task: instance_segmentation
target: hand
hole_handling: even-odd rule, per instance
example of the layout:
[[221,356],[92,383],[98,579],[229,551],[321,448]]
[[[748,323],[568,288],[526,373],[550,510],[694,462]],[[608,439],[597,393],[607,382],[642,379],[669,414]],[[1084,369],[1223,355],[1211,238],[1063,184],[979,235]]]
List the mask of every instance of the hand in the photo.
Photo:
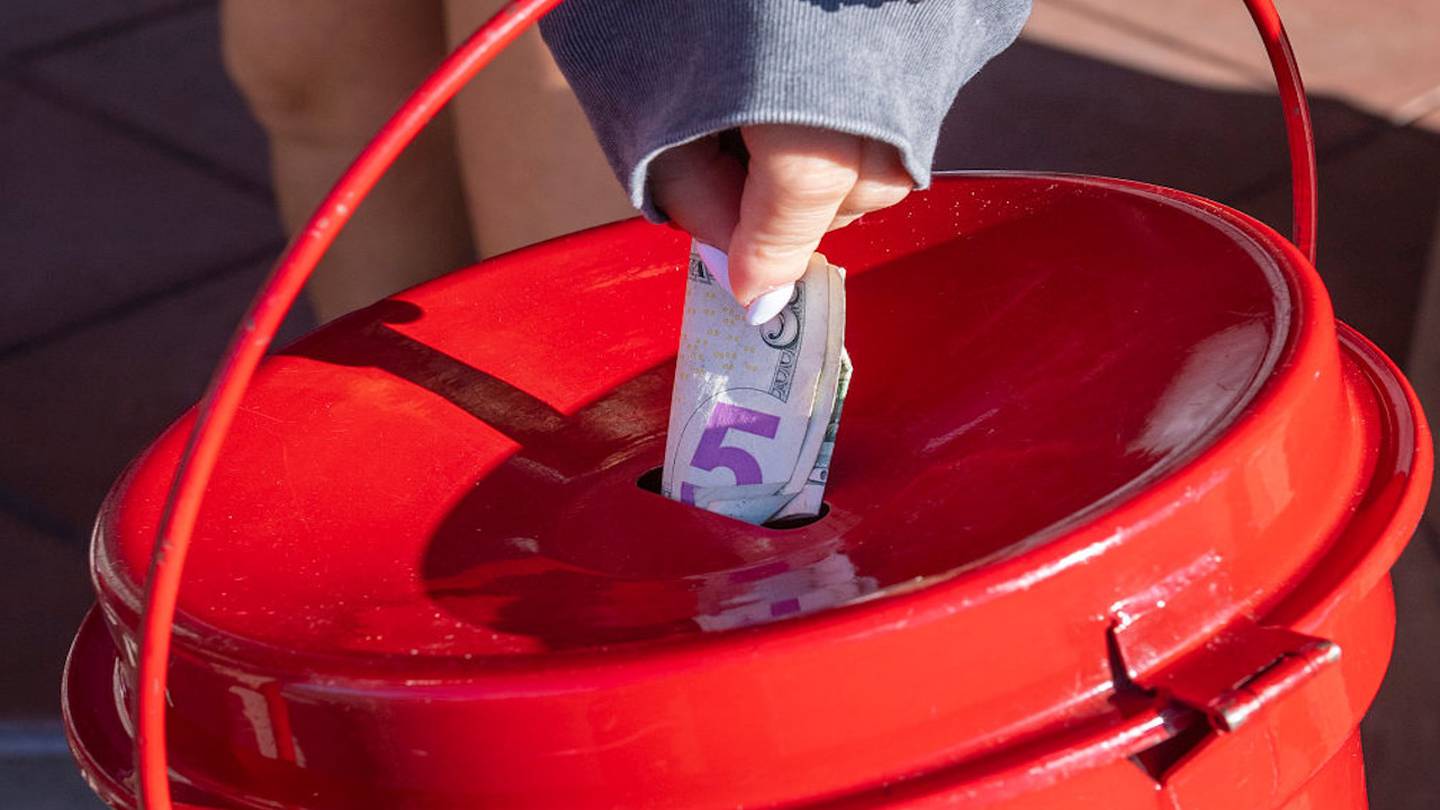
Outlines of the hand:
[[881,142],[829,130],[793,125],[754,125],[739,130],[749,156],[747,168],[738,157],[722,148],[719,138],[713,136],[670,149],[655,160],[649,172],[655,203],[679,226],[700,240],[723,250],[729,255],[729,278],[733,294],[745,306],[763,294],[794,282],[802,275],[823,234],[904,199],[913,185],[894,147]]

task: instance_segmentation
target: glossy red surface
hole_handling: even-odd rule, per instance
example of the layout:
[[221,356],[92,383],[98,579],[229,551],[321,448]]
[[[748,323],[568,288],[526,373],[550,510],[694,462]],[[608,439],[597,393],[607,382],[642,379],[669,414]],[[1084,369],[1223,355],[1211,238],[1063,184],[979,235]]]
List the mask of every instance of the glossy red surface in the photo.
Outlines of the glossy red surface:
[[[1395,371],[1358,340],[1342,355],[1324,290],[1307,262],[1275,233],[1223,207],[1180,193],[1116,181],[1042,176],[961,176],[834,235],[821,249],[850,270],[848,342],[857,367],[822,521],[790,532],[755,528],[661,499],[636,484],[660,460],[685,248],[678,233],[633,222],[569,237],[458,272],[331,326],[267,362],[244,404],[203,509],[180,604],[170,696],[173,767],[212,802],[311,806],[735,806],[852,797],[860,803],[960,790],[1007,802],[1115,765],[1145,777],[1126,757],[1204,723],[1208,644],[1266,653],[1260,622],[1336,641],[1345,653],[1283,691],[1346,704],[1259,796],[1276,803],[1333,757],[1352,732],[1388,658],[1387,616],[1384,574],[1417,520],[1429,467],[1428,438]],[[187,423],[182,421],[134,465],[101,513],[94,553],[102,610],[118,650],[121,701],[131,672],[140,582]],[[109,719],[106,643],[91,627],[71,665],[71,729],[95,779],[115,781],[112,800],[123,805],[123,736]],[[1262,731],[1240,729],[1166,769],[1177,791],[1201,764],[1232,756]],[[1311,704],[1264,697],[1246,728],[1264,730],[1285,707]],[[772,618],[786,620],[742,630],[713,631]],[[872,791],[923,772],[903,790]]]
[[[782,532],[754,528],[652,496],[635,483],[661,461],[685,249],[680,236],[636,224],[505,259],[400,297],[314,336],[272,361],[239,420],[202,519],[206,531],[187,572],[186,614],[240,637],[336,652],[514,655],[700,632],[694,620],[749,601],[803,596],[822,574],[788,576],[844,559],[881,588],[942,575],[1035,541],[1132,492],[1193,454],[1256,392],[1284,351],[1292,310],[1276,258],[1164,198],[1071,181],[1059,194],[1043,180],[974,181],[895,216],[940,215],[970,224],[964,238],[922,241],[882,219],[827,247],[850,271],[849,347],[862,379],[847,406],[844,457],[829,488],[830,517],[806,529]],[[131,479],[130,497],[159,496],[185,432],[175,429]],[[115,546],[116,591],[145,570],[148,543]],[[140,510],[115,515],[119,531],[144,536],[155,516]],[[1149,238],[1115,239],[1112,222],[1127,216],[1146,219]]]

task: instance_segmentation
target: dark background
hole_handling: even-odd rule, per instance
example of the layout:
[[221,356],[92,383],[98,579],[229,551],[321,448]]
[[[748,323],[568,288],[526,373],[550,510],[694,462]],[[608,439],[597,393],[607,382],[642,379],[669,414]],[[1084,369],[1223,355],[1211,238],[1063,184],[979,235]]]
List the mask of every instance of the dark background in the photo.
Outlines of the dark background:
[[[91,600],[85,565],[89,525],[101,497],[125,463],[196,397],[241,310],[282,243],[271,201],[264,140],[221,71],[214,0],[6,0],[0,7],[0,553],[0,808],[95,807],[71,766],[56,724],[57,682],[66,644]],[[1262,52],[1240,4],[1204,0],[1143,4],[1113,0],[1041,0],[1023,41],[992,64],[965,90],[948,123],[938,159],[940,167],[1051,169],[1134,177],[1186,189],[1229,203],[1286,231],[1289,205],[1283,130]],[[1340,313],[1399,361],[1425,362],[1426,347],[1413,342],[1440,212],[1440,5],[1430,0],[1360,3],[1314,0],[1283,3],[1311,88],[1322,163],[1321,268]],[[1396,660],[1364,730],[1371,798],[1382,810],[1440,807],[1440,710],[1433,694],[1440,681],[1440,539],[1428,528],[1415,539],[1395,572],[1400,614]],[[302,310],[286,329],[293,337],[311,324]]]

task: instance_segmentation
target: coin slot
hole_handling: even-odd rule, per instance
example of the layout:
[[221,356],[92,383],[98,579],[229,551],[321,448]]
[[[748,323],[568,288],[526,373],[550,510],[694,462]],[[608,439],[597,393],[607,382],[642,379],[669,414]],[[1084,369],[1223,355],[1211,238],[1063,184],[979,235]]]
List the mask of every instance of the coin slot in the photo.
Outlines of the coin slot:
[[661,494],[661,488],[663,473],[662,467],[657,466],[645,472],[638,478],[636,483],[639,488],[657,494]]
[[769,521],[763,524],[764,528],[775,530],[790,530],[802,528],[818,522],[829,514],[830,508],[827,502],[822,502],[819,514],[811,516],[796,516]]
[[[828,502],[822,504],[819,514],[812,516],[802,516],[773,520],[763,524],[763,528],[775,530],[792,530],[801,528],[811,525],[827,516],[830,511]],[[663,472],[662,468],[657,466],[645,472],[637,479],[636,484],[639,488],[657,495],[661,494],[661,487]]]

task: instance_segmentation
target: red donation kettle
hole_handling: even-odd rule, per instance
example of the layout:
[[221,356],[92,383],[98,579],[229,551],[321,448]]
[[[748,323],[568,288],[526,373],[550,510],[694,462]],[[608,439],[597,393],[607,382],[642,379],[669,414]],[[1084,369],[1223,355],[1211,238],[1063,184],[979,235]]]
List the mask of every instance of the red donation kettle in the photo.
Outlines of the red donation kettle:
[[[1430,440],[1414,396],[1389,360],[1336,320],[1312,262],[1276,232],[1237,211],[1182,192],[1122,180],[1029,174],[960,174],[827,238],[821,250],[849,272],[848,344],[856,368],[823,519],[787,530],[748,526],[649,492],[662,455],[687,247],[681,234],[634,220],[504,255],[401,294],[325,327],[263,362],[239,405],[199,513],[175,618],[167,701],[170,774],[177,805],[196,808],[666,807],[1349,808],[1365,806],[1357,727],[1389,661],[1394,613],[1388,571],[1419,520],[1431,470]],[[77,635],[63,687],[67,729],[84,774],[112,807],[137,807],[132,720],[147,569],[195,414],[183,418],[128,468],[99,513],[92,553],[98,603]]]

